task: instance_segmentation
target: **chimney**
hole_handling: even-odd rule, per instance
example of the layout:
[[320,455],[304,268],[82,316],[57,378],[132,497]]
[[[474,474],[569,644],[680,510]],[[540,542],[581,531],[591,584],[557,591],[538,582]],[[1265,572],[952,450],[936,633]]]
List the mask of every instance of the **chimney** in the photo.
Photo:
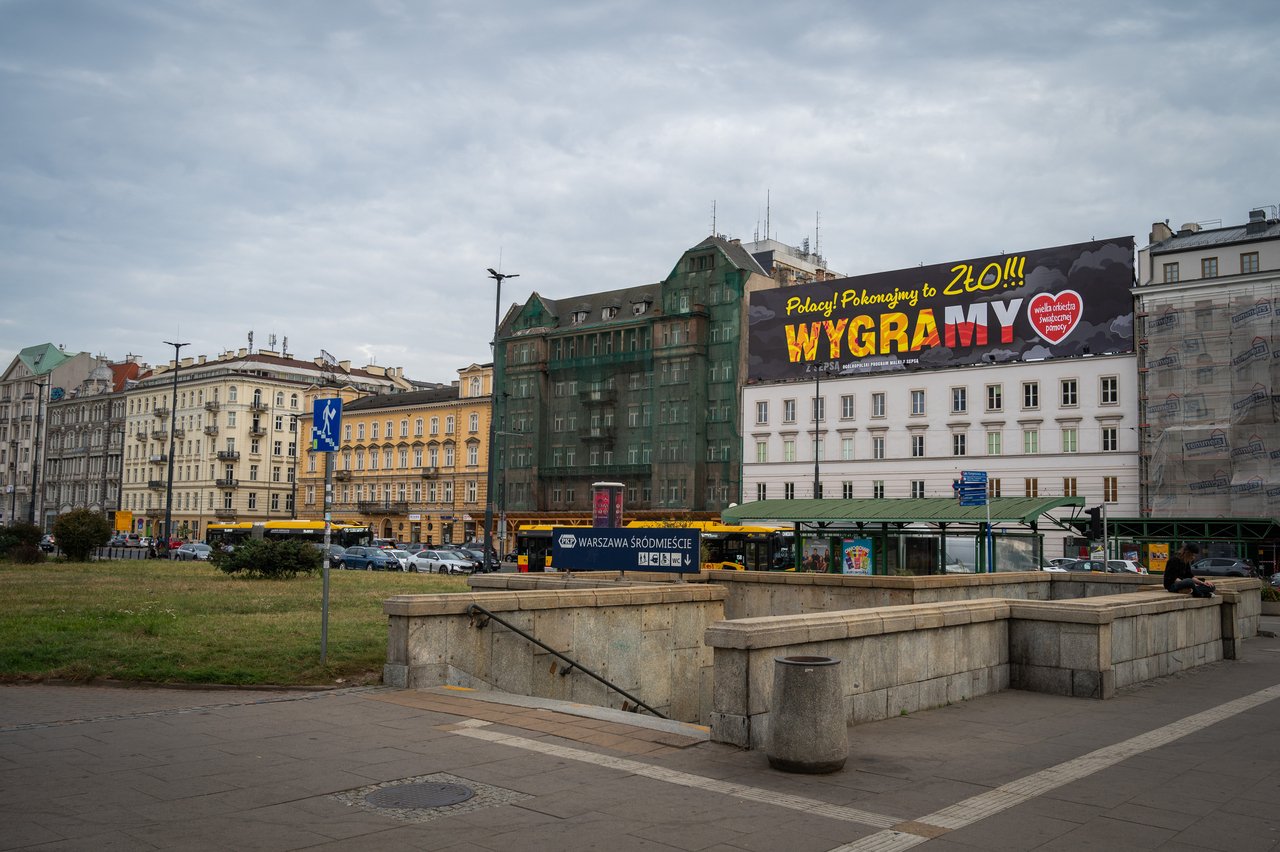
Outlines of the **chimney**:
[[243,358],[247,355],[247,349],[243,348],[240,348],[237,353],[236,357]]
[[192,366],[195,362],[193,357],[187,356],[189,357],[184,357],[181,361],[181,366],[184,368]]
[[1268,228],[1268,223],[1266,217],[1266,211],[1263,209],[1255,209],[1250,211],[1249,216],[1249,220],[1246,227],[1246,234],[1253,235],[1264,233]]
[[1178,233],[1179,236],[1186,236],[1198,232],[1202,229],[1199,224],[1195,222],[1191,222],[1185,223],[1180,227]]
[[1163,222],[1156,222],[1152,224],[1149,243],[1155,245],[1173,237],[1174,233],[1169,227],[1167,220]]
[[351,362],[348,360],[338,361],[339,368],[344,372],[350,372]]
[[198,364],[202,365],[207,362],[207,355],[200,355],[198,358]]

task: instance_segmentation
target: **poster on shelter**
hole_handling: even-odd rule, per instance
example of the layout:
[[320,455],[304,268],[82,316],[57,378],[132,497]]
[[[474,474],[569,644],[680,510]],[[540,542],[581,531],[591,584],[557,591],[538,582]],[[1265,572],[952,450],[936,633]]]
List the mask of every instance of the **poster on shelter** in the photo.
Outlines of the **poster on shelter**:
[[822,538],[811,538],[805,542],[802,553],[801,570],[805,571],[827,573],[830,569],[830,543],[828,539]]
[[805,378],[817,373],[843,375],[1023,361],[1133,351],[1134,239],[1120,238],[952,262],[754,292],[750,296],[748,378],[753,382]]
[[843,555],[842,570],[843,574],[872,574],[872,540],[868,538],[858,538],[856,539],[844,539],[842,543]]

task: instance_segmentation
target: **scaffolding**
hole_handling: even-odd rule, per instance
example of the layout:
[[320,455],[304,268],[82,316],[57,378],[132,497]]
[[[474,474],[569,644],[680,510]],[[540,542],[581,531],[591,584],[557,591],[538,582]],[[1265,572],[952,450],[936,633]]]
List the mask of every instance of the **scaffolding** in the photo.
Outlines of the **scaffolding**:
[[1280,323],[1275,306],[1280,303],[1280,282],[1272,280],[1179,292],[1139,293],[1139,375],[1142,404],[1142,442],[1147,490],[1144,513],[1155,517],[1190,516],[1274,516],[1280,512],[1280,381]]

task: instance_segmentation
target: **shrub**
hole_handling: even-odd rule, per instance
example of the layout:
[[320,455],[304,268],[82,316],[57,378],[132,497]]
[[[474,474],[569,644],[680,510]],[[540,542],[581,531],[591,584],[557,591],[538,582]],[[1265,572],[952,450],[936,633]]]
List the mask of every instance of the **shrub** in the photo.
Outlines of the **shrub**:
[[1280,602],[1280,588],[1271,585],[1264,579],[1261,591],[1261,600],[1265,602]]
[[12,562],[20,564],[34,564],[43,561],[45,555],[38,544],[19,543],[12,546],[9,550],[7,556]]
[[[19,523],[0,528],[0,556],[8,556],[18,562],[12,552],[13,548],[23,545],[29,545],[39,550],[38,546],[43,534],[42,529],[37,525],[26,523]],[[27,562],[40,561],[36,559]]]
[[59,549],[72,561],[86,561],[90,553],[96,548],[107,544],[111,536],[111,526],[105,515],[86,509],[76,509],[58,516],[54,521],[53,533]]
[[228,574],[238,574],[252,578],[289,579],[301,574],[314,574],[322,568],[321,552],[311,545],[297,541],[287,541],[255,540],[251,539],[240,544],[230,553],[215,550],[210,559],[218,569]]

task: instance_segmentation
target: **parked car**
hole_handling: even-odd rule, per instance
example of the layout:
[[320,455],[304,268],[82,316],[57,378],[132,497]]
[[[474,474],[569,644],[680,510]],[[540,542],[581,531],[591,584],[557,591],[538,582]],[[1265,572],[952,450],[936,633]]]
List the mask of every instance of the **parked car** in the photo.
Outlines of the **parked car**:
[[1111,573],[1122,573],[1145,574],[1149,573],[1146,567],[1139,562],[1132,560],[1123,559],[1117,560],[1107,560],[1107,570]]
[[181,561],[208,561],[212,552],[212,546],[199,542],[183,544],[170,552],[171,559]]
[[405,571],[410,571],[409,564],[410,552],[400,549],[390,549],[385,552],[396,558],[400,566],[400,570]]
[[478,570],[486,572],[491,572],[498,571],[501,567],[501,562],[498,558],[496,552],[490,550],[490,556],[487,565],[483,555],[483,546],[474,548],[464,546],[461,552],[465,554],[477,564]]
[[463,558],[456,551],[446,550],[424,549],[410,555],[410,563],[412,570],[422,573],[467,574],[473,573],[475,569],[474,564],[468,559]]
[[1198,576],[1235,577],[1246,577],[1253,576],[1253,570],[1249,563],[1242,560],[1230,557],[1209,557],[1195,561],[1191,567],[1192,574]]
[[397,547],[396,543],[393,539],[385,538],[374,538],[371,543],[371,546],[383,549],[393,549]]
[[1060,570],[1067,571],[1089,571],[1103,573],[1108,571],[1107,565],[1103,560],[1091,559],[1076,559],[1068,562],[1060,566]]
[[379,547],[361,546],[346,547],[346,551],[338,559],[337,567],[346,569],[359,570],[374,570],[397,571],[401,570],[399,560],[388,552]]
[[1049,558],[1040,570],[1046,571],[1061,571],[1065,570],[1064,566],[1069,563],[1076,561],[1076,559],[1063,557]]
[[[329,546],[329,554],[330,564],[337,565],[340,558],[342,558],[342,554],[347,553],[347,549],[340,545],[333,544]],[[324,546],[323,542],[315,541],[310,542],[312,547],[324,554]]]
[[452,554],[457,558],[470,563],[473,571],[481,570],[482,562],[478,555],[474,556],[469,552],[460,544],[447,543],[436,546],[434,549],[441,552],[447,552]]
[[399,549],[406,551],[411,554],[420,551],[429,545],[418,542],[413,542],[411,543],[406,543],[401,545]]
[[40,539],[39,546],[41,550],[47,553],[52,553],[56,548],[56,542],[53,535],[46,534]]

